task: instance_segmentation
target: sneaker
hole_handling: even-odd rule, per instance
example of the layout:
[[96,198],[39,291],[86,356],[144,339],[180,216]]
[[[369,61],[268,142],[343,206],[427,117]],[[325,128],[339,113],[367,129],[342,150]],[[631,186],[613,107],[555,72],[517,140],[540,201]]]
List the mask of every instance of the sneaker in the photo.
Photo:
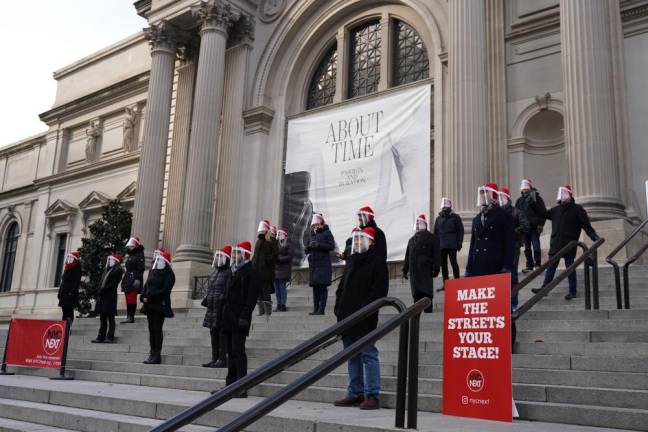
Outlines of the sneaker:
[[380,408],[380,403],[378,398],[372,395],[368,395],[359,407],[362,410],[376,410]]
[[361,405],[364,401],[365,400],[364,396],[357,396],[355,397],[347,395],[345,398],[338,400],[334,402],[334,406],[341,407],[357,407]]
[[577,297],[577,294],[575,293],[569,293],[565,296],[565,300],[572,300],[572,299]]

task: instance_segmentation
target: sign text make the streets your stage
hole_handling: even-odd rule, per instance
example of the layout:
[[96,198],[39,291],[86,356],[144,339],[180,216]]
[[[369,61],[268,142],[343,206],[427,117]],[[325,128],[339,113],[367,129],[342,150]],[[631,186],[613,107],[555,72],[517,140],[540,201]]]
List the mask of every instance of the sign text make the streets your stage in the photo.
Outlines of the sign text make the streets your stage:
[[330,147],[334,165],[335,164],[366,158],[373,157],[375,153],[375,145],[376,137],[380,132],[384,115],[383,110],[373,112],[336,121],[330,123],[325,144]]

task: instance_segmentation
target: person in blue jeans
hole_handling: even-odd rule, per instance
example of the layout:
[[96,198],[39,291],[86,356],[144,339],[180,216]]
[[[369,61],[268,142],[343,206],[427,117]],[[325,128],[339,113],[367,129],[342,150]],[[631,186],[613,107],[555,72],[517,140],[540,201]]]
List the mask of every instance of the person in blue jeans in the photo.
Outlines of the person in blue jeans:
[[[374,247],[376,232],[372,226],[361,229],[355,229],[352,238],[351,254],[347,259],[345,270],[336,292],[335,314],[339,322],[374,301],[387,295],[388,291],[388,273],[382,257],[378,256]],[[347,407],[358,407],[363,410],[374,410],[380,408],[380,365],[378,349],[372,344],[348,361],[349,382],[346,397],[334,402],[334,406]],[[356,325],[344,334],[342,340],[345,349],[349,347],[378,327],[378,313],[375,313]]]
[[[559,188],[557,199],[558,205],[552,208],[546,212],[546,218],[552,220],[552,230],[549,255],[550,258],[557,253],[570,242],[574,240],[579,240],[581,232],[583,229],[592,241],[598,241],[599,237],[591,225],[589,218],[584,208],[575,202],[571,185],[566,185]],[[572,272],[568,277],[569,285],[569,291],[565,298],[567,301],[577,297],[577,282],[576,273]],[[543,287],[549,284],[553,280],[559,262],[556,262],[546,270]],[[564,256],[565,267],[569,267],[574,261],[577,250],[575,248]],[[542,288],[536,288],[531,291],[538,293]]]
[[286,228],[281,228],[277,230],[278,249],[277,261],[275,267],[274,284],[277,306],[275,312],[287,312],[287,285],[290,280],[293,255],[293,251],[288,239],[288,232]]

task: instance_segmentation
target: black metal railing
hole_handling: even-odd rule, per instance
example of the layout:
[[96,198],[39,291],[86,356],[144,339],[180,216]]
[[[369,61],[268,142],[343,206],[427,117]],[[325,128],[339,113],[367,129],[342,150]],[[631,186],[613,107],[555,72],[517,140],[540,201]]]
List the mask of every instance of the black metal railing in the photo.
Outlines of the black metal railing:
[[619,265],[614,258],[627,244],[639,234],[648,223],[648,218],[641,223],[642,224],[637,225],[633,231],[606,257],[606,262],[613,266],[614,275],[617,309],[630,309],[629,288],[629,266],[638,260],[648,247],[648,243],[642,246],[637,253],[627,260],[623,267],[623,294],[621,290],[621,278]]
[[274,394],[219,429],[219,431],[240,431],[329,373],[346,361],[397,328],[400,328],[397,373],[397,385],[395,427],[405,428],[405,413],[407,404],[407,428],[417,428],[419,322],[421,312],[430,305],[430,299],[424,298],[408,308],[397,298],[385,297],[375,301],[276,359],[257,369],[250,374],[215,393],[197,404],[185,410],[153,429],[152,432],[168,432],[175,431],[228,401],[237,395],[244,393],[306,358],[338,341],[343,334],[359,323],[386,306],[394,307],[399,313],[370,333]]
[[535,270],[531,273],[513,289],[517,293],[550,267],[555,264],[566,255],[578,247],[583,248],[583,253],[578,257],[574,261],[571,265],[554,277],[553,281],[541,288],[539,292],[517,309],[517,315],[512,319],[517,320],[522,316],[551,291],[561,282],[577,269],[581,264],[585,263],[584,268],[584,277],[585,309],[599,309],[598,271],[597,254],[597,249],[606,241],[602,238],[600,238],[589,247],[582,242],[574,241],[570,242],[554,255],[539,268]]
[[205,297],[208,288],[209,276],[194,276],[194,281],[192,289],[192,300],[199,300]]

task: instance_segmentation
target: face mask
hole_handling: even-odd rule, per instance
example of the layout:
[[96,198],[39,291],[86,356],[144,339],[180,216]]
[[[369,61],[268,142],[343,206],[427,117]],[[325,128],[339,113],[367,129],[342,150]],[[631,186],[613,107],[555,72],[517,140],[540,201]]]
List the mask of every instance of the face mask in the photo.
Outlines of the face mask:
[[451,208],[449,207],[445,207],[441,209],[442,213],[447,214],[451,213]]

